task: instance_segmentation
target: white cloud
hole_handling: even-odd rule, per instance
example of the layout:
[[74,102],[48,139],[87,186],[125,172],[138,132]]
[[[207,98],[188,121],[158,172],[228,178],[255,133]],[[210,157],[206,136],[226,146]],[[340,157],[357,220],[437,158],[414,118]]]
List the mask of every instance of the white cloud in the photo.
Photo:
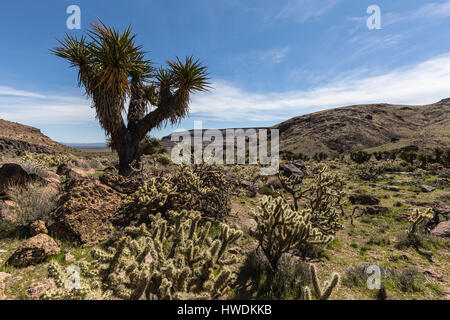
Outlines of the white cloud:
[[19,90],[6,86],[0,86],[0,96],[8,96],[25,97],[42,98],[46,98],[43,95],[27,91]]
[[[450,52],[415,65],[394,70],[375,76],[367,76],[366,72],[357,69],[353,74],[346,73],[336,76],[328,83],[311,89],[285,92],[251,92],[223,80],[214,80],[213,85],[214,89],[210,92],[197,94],[192,97],[191,110],[191,118],[208,120],[245,122],[258,121],[271,121],[275,123],[292,117],[311,112],[341,106],[368,103],[425,104],[435,102],[450,96]],[[96,122],[94,110],[89,107],[90,102],[83,97],[69,96],[57,96],[38,94],[31,95],[24,91],[13,89],[0,92],[0,118],[24,123],[43,124],[69,124],[87,122]],[[4,92],[23,92],[22,95],[7,96]]]
[[292,18],[298,21],[303,23],[311,19],[319,17],[325,14],[339,3],[342,0],[289,0],[281,9],[276,15],[274,19],[285,19]]
[[72,123],[91,122],[95,121],[95,111],[89,107],[90,105],[89,101],[82,97],[50,95],[46,95],[38,93],[34,93],[7,87],[0,86],[0,118],[16,122],[40,124],[61,124]]
[[191,111],[192,117],[226,121],[279,121],[306,113],[346,105],[370,103],[425,104],[435,102],[450,95],[449,82],[450,84],[450,54],[446,54],[407,68],[397,69],[381,75],[364,77],[360,72],[340,80],[335,80],[325,85],[308,90],[279,93],[255,93],[246,91],[226,82],[218,80],[214,82],[214,91],[194,96]]
[[275,48],[263,51],[258,52],[259,57],[262,62],[267,62],[275,64],[281,63],[289,52],[289,48],[287,47],[283,47],[285,48]]

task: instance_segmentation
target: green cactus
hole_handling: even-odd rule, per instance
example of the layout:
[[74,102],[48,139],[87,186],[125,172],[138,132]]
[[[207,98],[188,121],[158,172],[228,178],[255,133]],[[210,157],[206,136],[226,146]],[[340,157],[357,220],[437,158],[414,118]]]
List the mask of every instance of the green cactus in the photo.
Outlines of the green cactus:
[[236,257],[228,252],[228,248],[242,236],[242,232],[230,228],[226,225],[221,225],[220,234],[214,238],[209,235],[210,223],[200,226],[200,212],[185,210],[179,213],[170,212],[172,224],[158,214],[151,217],[151,226],[129,227],[125,229],[125,235],[114,245],[104,250],[94,249],[92,255],[99,263],[105,291],[110,291],[115,296],[122,299],[218,299],[228,290],[228,285],[234,276],[228,266],[237,262]]
[[[48,267],[48,271],[49,277],[53,278],[55,282],[57,288],[48,291],[40,298],[43,300],[84,300],[88,298],[88,296],[92,295],[92,290],[90,286],[86,284],[81,283],[80,287],[75,287],[70,289],[65,286],[69,279],[66,274],[61,269],[59,265],[55,262],[51,262]],[[83,275],[87,275],[87,271],[86,267],[82,264],[79,265],[81,271]]]
[[46,153],[38,154],[27,152],[25,152],[21,159],[22,162],[26,162],[33,163],[37,165],[46,166],[58,166],[62,164],[66,163],[76,158],[73,155],[69,154],[44,154]]
[[343,227],[339,222],[339,213],[344,216],[343,204],[344,192],[343,194],[344,181],[339,175],[330,173],[326,165],[319,165],[313,170],[316,172],[309,188],[303,187],[303,179],[298,176],[292,175],[288,177],[280,172],[278,176],[285,190],[289,192],[293,198],[293,210],[299,211],[300,206],[300,202],[303,198],[305,205],[304,209],[309,210],[313,227],[317,228],[324,234],[334,234]]
[[219,217],[228,214],[231,209],[230,198],[230,188],[222,172],[209,166],[196,166],[193,169],[187,166],[180,166],[174,174],[168,177],[154,177],[149,179],[133,194],[129,196],[121,211],[130,220],[138,221],[139,224],[148,222],[149,217],[158,212],[167,217],[168,210],[177,211],[185,209],[199,211],[205,216]]
[[427,219],[432,219],[433,217],[433,211],[430,207],[424,211],[420,211],[417,207],[412,217],[412,224],[411,228],[408,233],[408,237],[411,238],[415,236],[416,235],[418,226]]
[[331,241],[332,237],[321,234],[319,230],[313,227],[311,223],[311,214],[306,211],[293,211],[283,198],[274,198],[265,196],[260,203],[258,209],[251,214],[255,219],[257,223],[257,228],[255,232],[255,236],[266,256],[273,270],[277,269],[279,260],[283,254],[304,244],[325,244]]
[[[325,282],[323,288],[320,284],[317,274],[315,266],[311,265],[310,267],[314,292],[317,299],[322,300],[328,300],[332,293],[337,287],[339,285],[340,277],[337,273],[333,273],[332,277],[330,282]],[[304,300],[312,300],[311,289],[307,286],[303,288],[303,294]]]

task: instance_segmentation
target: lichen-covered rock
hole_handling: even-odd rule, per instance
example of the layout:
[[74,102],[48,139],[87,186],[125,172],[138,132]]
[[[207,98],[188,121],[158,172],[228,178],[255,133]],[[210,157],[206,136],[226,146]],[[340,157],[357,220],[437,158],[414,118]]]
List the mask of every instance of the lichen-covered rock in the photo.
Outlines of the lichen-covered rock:
[[120,193],[129,195],[132,194],[138,190],[138,189],[141,185],[138,181],[126,178],[120,175],[104,174],[99,178],[102,183],[110,187],[116,191]]
[[423,192],[433,192],[436,188],[432,186],[428,185],[421,185],[420,187]]
[[279,168],[280,170],[281,171],[288,177],[292,175],[297,176],[303,178],[305,174],[304,173],[298,166],[293,163],[288,163],[286,164],[281,164]]
[[374,215],[378,215],[383,214],[389,212],[390,209],[388,207],[380,206],[368,206],[361,209],[361,210],[363,214]]
[[44,234],[48,234],[48,231],[46,227],[45,222],[41,220],[38,220],[30,224],[29,228],[30,232],[31,235],[34,236],[42,233]]
[[95,173],[95,170],[89,167],[89,165],[83,160],[79,159],[72,162],[61,164],[57,169],[57,174],[66,176],[66,178],[71,179],[77,179],[81,178],[86,177]]
[[107,239],[113,230],[113,227],[110,220],[120,205],[125,195],[119,193],[110,187],[103,184],[98,180],[94,178],[81,178],[83,179],[71,180],[65,185],[63,194],[60,199],[57,208],[52,215],[55,222],[49,228],[50,233],[55,234],[60,238],[75,241],[82,244],[87,243],[95,243]]
[[25,241],[12,255],[8,260],[6,264],[17,266],[26,266],[31,264],[35,264],[43,262],[49,257],[59,253],[60,249],[56,242],[52,238],[45,234],[39,234]]
[[387,185],[386,185],[381,188],[384,190],[390,191],[397,192],[401,191],[401,188],[397,186]]
[[38,283],[32,285],[28,288],[26,292],[27,296],[33,299],[38,299],[48,291],[54,289],[56,289],[56,285],[54,280],[52,279],[46,279]]
[[376,205],[380,203],[380,200],[374,196],[366,194],[361,194],[357,193],[359,194],[353,194],[349,196],[349,199],[352,204],[369,205]]

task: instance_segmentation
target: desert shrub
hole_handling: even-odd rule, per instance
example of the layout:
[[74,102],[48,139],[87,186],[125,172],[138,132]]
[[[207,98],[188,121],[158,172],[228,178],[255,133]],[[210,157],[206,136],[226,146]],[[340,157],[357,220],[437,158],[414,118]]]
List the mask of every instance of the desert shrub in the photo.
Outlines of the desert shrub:
[[167,166],[172,163],[172,161],[168,154],[162,153],[158,153],[153,157],[156,163],[158,163],[164,166]]
[[313,157],[314,160],[318,162],[326,161],[325,160],[329,157],[328,156],[326,153],[322,152],[318,153],[315,153]]
[[19,162],[20,166],[29,174],[38,176],[42,178],[48,178],[48,169],[46,165],[33,163],[31,162]]
[[[427,283],[426,279],[422,273],[416,269],[408,268],[397,270],[382,266],[378,266],[381,272],[381,287],[380,289],[384,291],[384,295],[386,298],[386,288],[388,287],[404,293],[411,293],[424,292],[428,288],[438,292],[435,287]],[[362,264],[349,267],[347,270],[342,282],[345,286],[352,287],[366,287],[366,283],[370,273],[366,272],[370,264]]]
[[369,161],[372,155],[366,152],[362,151],[357,151],[359,152],[352,152],[350,155],[351,160],[352,160],[358,164],[361,164],[366,162]]
[[278,263],[282,255],[289,252],[294,249],[298,249],[300,245],[307,243],[314,244],[325,244],[331,241],[333,237],[324,235],[317,229],[312,227],[311,220],[311,214],[305,210],[299,212],[292,209],[283,198],[274,198],[265,196],[260,202],[258,208],[251,213],[257,223],[257,227],[255,233],[255,237],[266,256],[273,270],[277,269]]
[[163,145],[161,140],[153,137],[145,136],[141,141],[139,145],[139,148],[141,155],[150,155],[163,154],[167,152],[167,150]]
[[34,163],[38,165],[51,166],[58,166],[62,164],[66,163],[74,159],[75,158],[73,155],[69,154],[37,154],[28,152],[24,152],[26,153],[21,157],[21,161],[24,162],[29,162]]
[[443,153],[442,157],[441,158],[441,163],[445,166],[449,168],[450,166],[450,148],[447,148]]
[[374,236],[372,235],[367,242],[368,245],[387,246],[391,243],[389,238],[385,236],[381,235]]
[[281,159],[287,161],[299,160],[308,161],[310,160],[310,157],[307,155],[300,153],[290,153],[286,152],[281,154]]
[[366,181],[377,181],[379,178],[379,176],[386,172],[387,168],[387,163],[384,161],[377,162],[371,161],[369,161],[364,163],[350,168],[351,171],[358,179]]
[[279,195],[275,190],[270,187],[266,186],[262,186],[264,187],[259,188],[258,192],[263,195],[271,196],[275,198],[279,196]]
[[[250,278],[259,299],[263,299],[276,300],[280,299],[285,300],[309,300],[313,298],[325,300],[328,299],[339,284],[339,275],[333,274],[332,279],[329,283],[325,283],[325,291],[320,286],[315,267],[291,256],[285,254],[280,260],[277,270],[272,270],[263,252],[257,249],[249,254],[241,268],[240,277]],[[314,289],[312,295],[310,288]]]
[[405,161],[410,164],[413,164],[414,160],[416,160],[417,156],[417,153],[414,151],[401,151],[399,155],[400,159],[404,160]]
[[14,185],[9,187],[8,192],[9,197],[17,204],[18,208],[16,211],[17,217],[16,223],[20,226],[25,226],[37,220],[42,220],[48,224],[50,221],[49,213],[56,208],[58,197],[58,191],[54,188],[37,183],[32,183],[24,186],[20,186]]

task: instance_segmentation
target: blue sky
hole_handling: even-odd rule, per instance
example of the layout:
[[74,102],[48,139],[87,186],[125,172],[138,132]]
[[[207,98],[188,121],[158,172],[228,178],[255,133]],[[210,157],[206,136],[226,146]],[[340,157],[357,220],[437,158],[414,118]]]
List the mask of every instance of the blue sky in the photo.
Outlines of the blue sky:
[[[35,126],[55,140],[65,142],[103,142],[104,135],[82,90],[76,86],[76,71],[69,68],[67,63],[47,52],[66,33],[82,34],[98,16],[106,23],[123,29],[130,24],[138,35],[137,42],[144,45],[150,59],[159,65],[176,56],[195,55],[209,67],[213,90],[192,97],[190,118],[182,122],[177,128],[191,129],[195,120],[203,120],[206,128],[265,126],[272,125],[292,117],[315,111],[352,104],[386,102],[390,103],[421,104],[431,103],[450,96],[450,1],[334,0],[171,0],[100,0],[78,1],[55,0],[35,1],[2,1],[0,15],[0,33],[2,40],[0,55],[0,118]],[[81,8],[82,30],[67,30],[66,25],[66,7],[74,4]],[[366,11],[369,5],[378,5],[381,9],[382,30],[369,30],[365,24],[369,15]],[[176,128],[170,127],[150,133],[156,136],[166,135]]]

